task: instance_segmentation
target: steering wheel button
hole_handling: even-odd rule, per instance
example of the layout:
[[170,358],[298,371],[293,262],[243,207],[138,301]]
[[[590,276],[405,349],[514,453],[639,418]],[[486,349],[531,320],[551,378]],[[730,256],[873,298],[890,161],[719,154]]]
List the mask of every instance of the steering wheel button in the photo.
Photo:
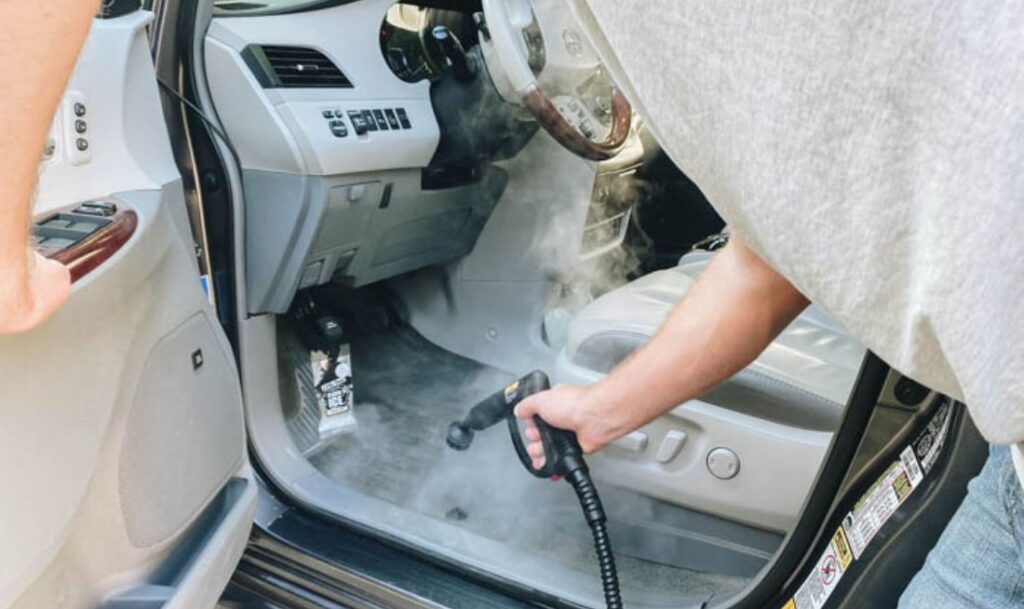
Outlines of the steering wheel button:
[[334,117],[334,111],[332,110],[323,110],[322,112],[322,116],[327,119],[330,119]]

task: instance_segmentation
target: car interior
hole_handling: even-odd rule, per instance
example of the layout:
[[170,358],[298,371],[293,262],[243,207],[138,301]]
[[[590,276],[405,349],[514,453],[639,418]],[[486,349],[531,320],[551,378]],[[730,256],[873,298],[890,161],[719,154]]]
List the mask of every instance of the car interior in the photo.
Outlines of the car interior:
[[[198,31],[199,97],[220,125],[237,167],[242,202],[230,220],[239,304],[239,355],[251,449],[271,484],[304,506],[450,564],[578,606],[601,606],[593,548],[571,492],[561,485],[539,483],[520,467],[501,429],[483,432],[471,452],[448,451],[444,431],[478,400],[533,369],[545,370],[556,383],[593,383],[648,340],[729,237],[728,228],[623,101],[564,3],[550,1],[312,2],[308,0],[217,0]],[[698,607],[740,592],[768,561],[795,524],[856,381],[865,350],[827,313],[811,306],[755,362],[722,385],[618,440],[589,460],[604,497],[626,603],[632,607]],[[353,403],[328,404],[325,376],[344,352]],[[516,80],[524,70],[544,94],[524,95]],[[524,62],[514,66],[505,47],[510,29]]]

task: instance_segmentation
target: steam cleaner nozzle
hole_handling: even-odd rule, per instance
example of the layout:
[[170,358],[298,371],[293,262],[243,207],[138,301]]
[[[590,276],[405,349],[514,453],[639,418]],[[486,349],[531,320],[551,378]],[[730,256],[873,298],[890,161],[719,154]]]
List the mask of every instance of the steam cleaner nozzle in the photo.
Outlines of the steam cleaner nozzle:
[[474,432],[466,427],[460,422],[453,422],[449,427],[446,440],[447,445],[451,448],[458,451],[463,451],[469,448],[474,438]]
[[472,442],[475,431],[483,430],[503,420],[507,421],[515,450],[523,466],[536,477],[547,478],[560,474],[572,486],[579,500],[585,518],[592,532],[607,609],[619,609],[623,607],[615,562],[607,529],[605,512],[576,437],[572,431],[552,427],[536,415],[533,420],[545,450],[546,462],[541,469],[534,468],[514,413],[515,406],[526,397],[549,388],[549,378],[538,369],[484,399],[471,409],[462,421],[453,422],[449,427],[446,439],[448,446],[456,450],[466,450]]

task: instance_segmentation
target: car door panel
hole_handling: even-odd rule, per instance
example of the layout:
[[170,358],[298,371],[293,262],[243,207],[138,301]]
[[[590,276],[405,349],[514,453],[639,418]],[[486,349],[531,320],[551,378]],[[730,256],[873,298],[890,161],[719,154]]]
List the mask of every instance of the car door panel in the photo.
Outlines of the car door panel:
[[[241,395],[233,353],[200,284],[182,190],[163,119],[145,31],[151,16],[140,11],[117,19],[96,20],[55,122],[53,154],[44,163],[40,179],[37,219],[87,198],[102,197],[135,216],[136,227],[126,242],[107,248],[108,257],[75,281],[70,300],[49,320],[32,332],[0,337],[0,477],[5,483],[5,499],[0,505],[0,607],[32,608],[89,607],[141,590],[158,591],[156,607],[211,607],[244,547],[254,507],[255,489],[246,459]],[[68,112],[87,121],[88,156],[83,157],[76,140],[82,133],[70,133]],[[73,105],[84,101],[87,110],[80,117]]]

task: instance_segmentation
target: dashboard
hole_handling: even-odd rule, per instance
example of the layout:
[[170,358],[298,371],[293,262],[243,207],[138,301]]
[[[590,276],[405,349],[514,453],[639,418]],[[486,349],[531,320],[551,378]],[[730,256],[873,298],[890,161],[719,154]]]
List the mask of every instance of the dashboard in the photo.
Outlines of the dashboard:
[[208,29],[204,45],[207,82],[213,104],[242,166],[244,206],[247,308],[252,313],[285,313],[297,290],[334,281],[358,287],[422,267],[455,259],[471,251],[506,182],[501,171],[486,167],[466,179],[439,184],[424,179],[444,141],[432,90],[443,78],[440,61],[423,42],[423,34],[441,17],[452,17],[453,11],[426,10],[386,0],[365,0],[299,12],[215,16]]
[[[430,81],[408,82],[396,77],[380,51],[379,35],[381,24],[392,5],[391,0],[366,0],[320,10],[280,15],[217,17],[210,24],[205,44],[206,70],[214,105],[238,152],[243,168],[314,175],[335,175],[363,171],[427,166],[441,137],[430,99]],[[351,119],[355,112],[403,108],[410,128],[365,131]],[[329,72],[340,75],[349,85],[335,86],[315,79]],[[333,125],[325,120],[324,111],[340,111]],[[345,136],[335,127],[344,125]]]

